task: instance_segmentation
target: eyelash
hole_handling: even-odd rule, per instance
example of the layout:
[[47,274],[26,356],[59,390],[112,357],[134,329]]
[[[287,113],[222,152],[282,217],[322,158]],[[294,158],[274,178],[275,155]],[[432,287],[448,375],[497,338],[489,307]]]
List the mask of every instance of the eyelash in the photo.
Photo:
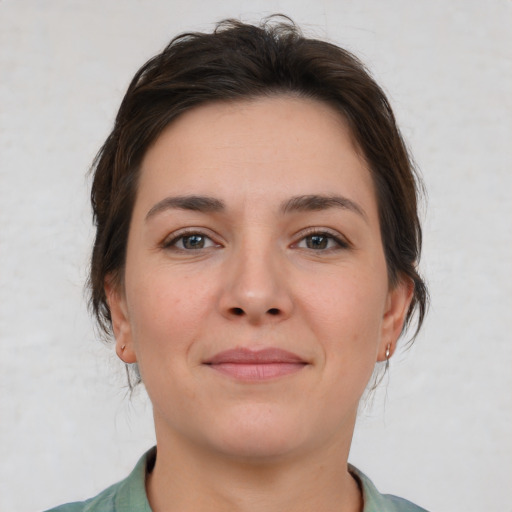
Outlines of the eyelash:
[[[205,249],[215,246],[219,247],[220,245],[213,240],[212,237],[197,229],[190,229],[188,230],[183,230],[178,233],[174,233],[172,237],[165,239],[161,245],[162,249],[173,249],[179,251],[186,252],[198,250]],[[197,249],[189,249],[182,247],[177,247],[177,243],[181,240],[192,237],[194,236],[200,237],[205,240],[209,240],[212,244],[208,247],[201,247]]]
[[[328,252],[346,249],[349,249],[351,246],[349,242],[338,234],[325,229],[309,228],[309,229],[300,233],[300,237],[299,241],[293,244],[297,248],[309,250],[316,252]],[[299,247],[300,243],[315,236],[324,238],[328,240],[334,241],[335,245],[334,247],[329,247],[321,249],[313,249],[309,247]]]
[[[300,234],[300,239],[296,242],[292,244],[292,247],[319,252],[329,252],[338,250],[349,249],[351,246],[347,240],[325,229],[321,230],[315,228],[311,228]],[[212,247],[221,247],[221,245],[215,242],[212,237],[197,229],[189,229],[173,235],[171,239],[166,238],[160,246],[164,249],[172,249],[183,252],[198,251],[204,249],[208,249]],[[327,239],[327,243],[332,240],[337,246],[321,248],[300,247],[299,244],[312,238],[313,237],[319,237]],[[177,247],[178,242],[196,236],[204,239],[212,243],[206,247],[193,248]]]

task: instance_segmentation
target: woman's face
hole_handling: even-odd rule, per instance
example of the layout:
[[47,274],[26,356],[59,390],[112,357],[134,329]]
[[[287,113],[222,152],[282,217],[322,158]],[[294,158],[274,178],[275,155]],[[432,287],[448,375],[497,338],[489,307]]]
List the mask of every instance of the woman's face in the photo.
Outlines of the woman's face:
[[243,102],[210,104],[187,112],[166,129],[144,157],[130,229],[123,290],[107,288],[119,356],[127,362],[138,362],[142,378],[154,407],[158,443],[192,442],[195,447],[232,456],[264,458],[296,455],[336,444],[349,446],[359,400],[378,360],[383,360],[387,344],[395,345],[410,298],[410,286],[405,284],[389,289],[373,183],[364,160],[358,155],[345,122],[332,108],[317,101],[285,97],[276,97]]

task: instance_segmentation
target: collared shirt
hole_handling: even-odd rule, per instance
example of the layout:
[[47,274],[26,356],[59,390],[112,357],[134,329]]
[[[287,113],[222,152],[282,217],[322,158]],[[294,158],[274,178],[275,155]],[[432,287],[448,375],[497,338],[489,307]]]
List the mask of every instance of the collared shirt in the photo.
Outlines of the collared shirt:
[[[85,501],[65,504],[45,512],[152,512],[146,495],[145,484],[147,471],[154,466],[156,455],[156,447],[150,450],[139,460],[134,469],[128,477],[120,482],[111,486],[95,497]],[[426,510],[417,506],[406,500],[390,495],[381,495],[371,481],[361,472],[349,464],[349,471],[358,481],[362,490],[364,506],[363,512],[427,512]]]

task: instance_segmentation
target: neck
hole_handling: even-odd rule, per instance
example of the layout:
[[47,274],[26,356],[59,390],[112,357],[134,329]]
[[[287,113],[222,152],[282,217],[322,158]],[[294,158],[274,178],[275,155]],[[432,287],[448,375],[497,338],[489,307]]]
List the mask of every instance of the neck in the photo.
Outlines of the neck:
[[350,441],[333,443],[324,450],[314,450],[310,456],[284,456],[277,459],[255,460],[235,458],[224,454],[206,452],[200,447],[189,445],[185,439],[162,438],[157,431],[158,446],[155,466],[146,483],[148,498],[154,512],[175,512],[185,510],[227,512],[298,512],[315,510],[343,512],[362,512],[362,498],[358,485],[346,468]]

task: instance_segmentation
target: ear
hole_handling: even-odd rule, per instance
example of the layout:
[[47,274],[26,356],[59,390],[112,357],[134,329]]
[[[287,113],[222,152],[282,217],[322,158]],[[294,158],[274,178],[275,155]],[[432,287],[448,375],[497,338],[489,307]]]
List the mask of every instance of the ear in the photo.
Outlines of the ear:
[[394,352],[396,348],[396,343],[402,331],[406,316],[413,296],[414,288],[413,282],[409,279],[401,279],[393,288],[389,290],[381,328],[381,337],[377,361],[384,361],[390,357]]
[[133,346],[132,334],[125,294],[123,286],[118,284],[112,275],[109,275],[105,278],[104,285],[105,292],[111,315],[112,327],[116,343],[116,355],[124,362],[130,364],[137,361],[135,352]]

